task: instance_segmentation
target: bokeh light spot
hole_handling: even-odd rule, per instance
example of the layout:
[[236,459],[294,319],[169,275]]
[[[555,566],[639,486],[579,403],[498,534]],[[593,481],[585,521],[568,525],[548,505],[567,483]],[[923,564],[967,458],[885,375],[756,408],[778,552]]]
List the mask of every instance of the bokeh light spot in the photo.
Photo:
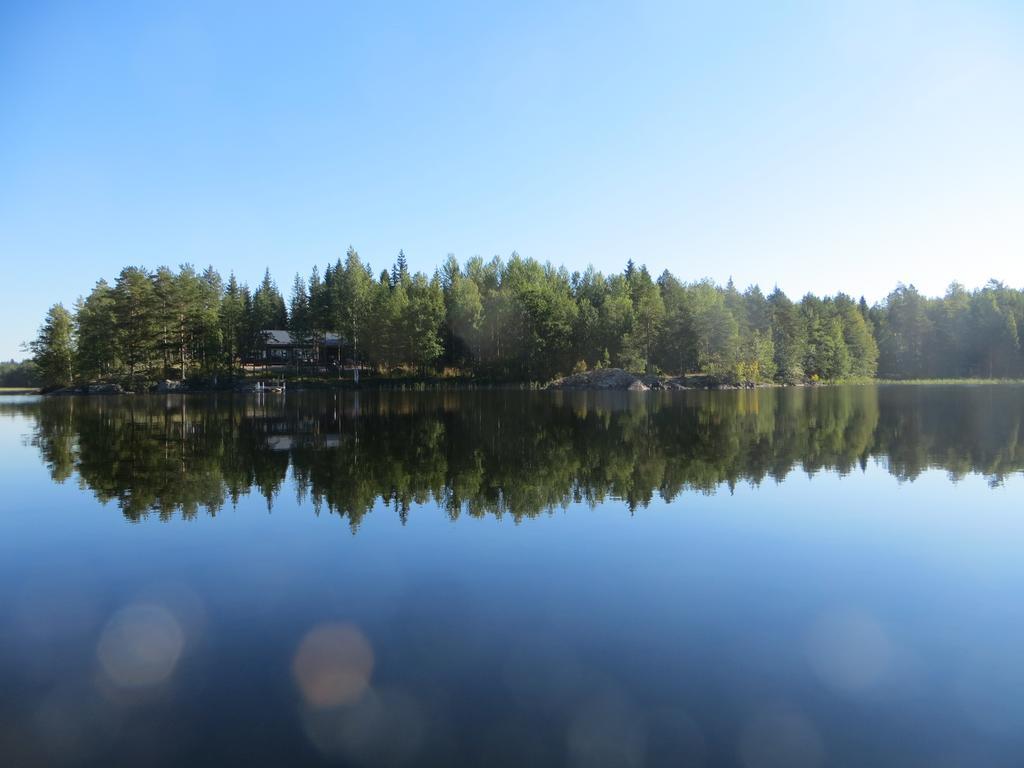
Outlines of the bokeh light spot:
[[363,633],[351,624],[326,624],[314,628],[303,638],[295,655],[292,666],[293,674],[307,705],[314,708],[325,708],[356,702],[365,692],[369,683],[374,661],[372,648]]
[[135,688],[163,683],[171,676],[181,655],[184,644],[184,634],[176,618],[161,606],[152,604],[132,604],[118,611],[106,624],[97,647],[97,656],[105,673],[115,685],[125,688]]
[[808,655],[811,666],[818,678],[829,687],[847,693],[858,693],[870,689],[880,683],[888,671],[893,654],[891,643],[885,630],[872,616],[856,611],[846,610],[828,614],[820,618],[811,629],[808,638]]

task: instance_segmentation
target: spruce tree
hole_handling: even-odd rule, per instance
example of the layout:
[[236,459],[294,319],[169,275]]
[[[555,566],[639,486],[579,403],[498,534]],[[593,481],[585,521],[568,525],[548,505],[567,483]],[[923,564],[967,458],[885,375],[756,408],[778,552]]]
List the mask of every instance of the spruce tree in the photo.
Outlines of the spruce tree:
[[49,309],[36,338],[29,345],[40,384],[45,388],[67,387],[74,379],[74,363],[75,357],[74,326],[72,316],[59,302]]

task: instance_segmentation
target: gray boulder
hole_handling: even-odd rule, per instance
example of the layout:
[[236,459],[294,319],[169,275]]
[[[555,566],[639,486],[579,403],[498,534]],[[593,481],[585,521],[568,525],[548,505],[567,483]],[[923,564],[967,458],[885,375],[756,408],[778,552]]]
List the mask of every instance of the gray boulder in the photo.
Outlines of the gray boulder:
[[95,384],[90,384],[87,388],[87,394],[92,395],[113,395],[124,394],[124,391],[120,384],[114,383],[99,383]]
[[549,389],[566,390],[616,390],[623,391],[627,390],[635,383],[639,382],[637,377],[621,369],[615,368],[605,368],[576,374],[557,380],[549,385]]

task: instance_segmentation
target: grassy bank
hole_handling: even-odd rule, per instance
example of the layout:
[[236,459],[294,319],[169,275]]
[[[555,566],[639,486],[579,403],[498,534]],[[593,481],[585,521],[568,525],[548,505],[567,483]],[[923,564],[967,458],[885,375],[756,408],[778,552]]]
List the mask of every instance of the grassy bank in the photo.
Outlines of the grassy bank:
[[852,384],[899,385],[1000,385],[1013,384],[1018,385],[1024,384],[1024,379],[1000,378],[989,379],[979,378],[894,379],[881,378],[860,378],[844,380],[836,383]]

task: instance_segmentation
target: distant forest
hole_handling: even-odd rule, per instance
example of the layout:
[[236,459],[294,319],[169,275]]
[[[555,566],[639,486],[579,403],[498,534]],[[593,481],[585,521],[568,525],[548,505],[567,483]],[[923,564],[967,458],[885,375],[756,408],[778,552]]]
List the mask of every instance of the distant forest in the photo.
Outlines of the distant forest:
[[36,373],[35,368],[31,361],[18,362],[14,360],[0,363],[0,388],[29,388],[36,386]]
[[351,247],[344,259],[306,277],[296,275],[287,301],[268,271],[255,290],[210,268],[198,273],[190,264],[177,269],[125,267],[112,285],[101,279],[70,311],[58,303],[50,309],[31,348],[40,383],[48,387],[100,380],[124,381],[132,385],[161,378],[203,378],[234,373],[263,346],[266,329],[288,329],[295,340],[316,350],[330,332],[341,337],[340,359],[387,375],[432,374],[444,370],[502,380],[545,381],[560,375],[602,367],[679,374],[699,372],[726,382],[776,382],[835,381],[853,378],[1003,378],[1024,376],[1024,354],[1019,331],[1024,325],[1024,292],[994,281],[974,291],[954,282],[942,298],[923,297],[914,287],[901,285],[875,306],[842,293],[822,298],[809,294],[794,302],[777,288],[766,296],[756,284],[740,291],[731,280],[723,287],[709,280],[685,283],[667,271],[656,278],[630,260],[621,273],[574,272],[513,254],[508,260],[473,258],[461,265],[452,255],[431,275],[410,272],[402,252],[390,269],[376,274]]

